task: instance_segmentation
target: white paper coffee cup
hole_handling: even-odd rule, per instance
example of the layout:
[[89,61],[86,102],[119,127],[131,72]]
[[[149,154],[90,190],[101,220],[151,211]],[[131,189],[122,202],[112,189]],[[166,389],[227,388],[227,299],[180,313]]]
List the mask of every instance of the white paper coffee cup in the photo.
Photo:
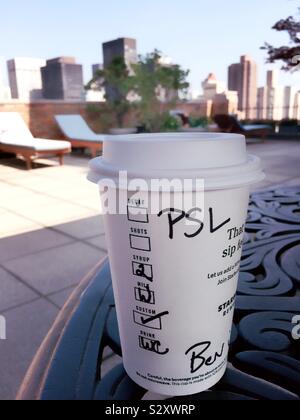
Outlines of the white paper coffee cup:
[[[230,134],[185,133],[181,134],[163,134],[108,137],[104,144],[103,157],[91,161],[89,179],[99,184],[104,209],[114,198],[119,207],[113,214],[105,214],[104,219],[122,347],[124,366],[129,376],[143,388],[164,395],[191,395],[208,389],[221,379],[226,370],[235,299],[249,196],[249,186],[263,179],[259,158],[247,155],[245,136]],[[178,180],[171,192],[162,181],[159,187],[153,180]],[[183,182],[192,179],[192,184]]]

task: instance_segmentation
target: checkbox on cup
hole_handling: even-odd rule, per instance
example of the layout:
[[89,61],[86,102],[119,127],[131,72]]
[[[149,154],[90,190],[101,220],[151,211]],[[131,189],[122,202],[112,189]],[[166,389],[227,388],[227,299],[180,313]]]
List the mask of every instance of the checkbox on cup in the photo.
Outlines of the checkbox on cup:
[[139,277],[141,277],[151,282],[153,281],[153,269],[152,265],[148,264],[138,263],[133,261],[132,263],[133,275]]
[[150,237],[147,237],[135,235],[130,235],[130,243],[131,249],[142,251],[151,252],[151,242]]
[[149,223],[149,220],[148,209],[140,207],[138,207],[128,206],[127,209],[128,220],[132,222],[143,223]]

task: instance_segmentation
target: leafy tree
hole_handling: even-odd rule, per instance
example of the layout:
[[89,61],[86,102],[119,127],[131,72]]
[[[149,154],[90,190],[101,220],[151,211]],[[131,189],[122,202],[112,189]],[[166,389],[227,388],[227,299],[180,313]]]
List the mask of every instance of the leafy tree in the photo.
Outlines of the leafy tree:
[[[114,122],[110,119],[112,115],[119,128],[123,126],[125,118],[129,111],[134,111],[141,124],[148,131],[156,131],[165,130],[171,125],[174,130],[175,128],[174,120],[171,124],[168,111],[175,105],[178,99],[178,93],[187,89],[190,86],[186,80],[190,71],[183,71],[179,65],[164,65],[161,59],[161,55],[157,50],[140,58],[136,64],[131,64],[131,72],[128,68],[123,58],[115,58],[110,65],[106,69],[98,71],[95,76],[89,83],[86,88],[97,90],[105,87],[106,93],[106,105],[101,110],[102,119],[105,119],[106,125],[112,126]],[[94,108],[89,107],[91,112],[96,112]],[[160,97],[163,93],[164,98],[163,103]]]
[[87,84],[86,89],[98,90],[105,88],[106,105],[104,110],[102,110],[105,118],[110,120],[109,125],[117,124],[118,127],[123,127],[124,123],[125,117],[130,110],[132,105],[128,98],[129,95],[132,90],[133,83],[133,79],[127,66],[123,58],[118,56],[117,58],[113,59],[110,65],[105,69],[97,71],[93,79]]
[[267,43],[261,48],[267,50],[268,56],[268,62],[273,63],[277,61],[283,61],[283,69],[287,71],[291,70],[295,70],[299,68],[300,60],[300,21],[291,16],[281,20],[274,25],[272,29],[281,32],[287,32],[290,38],[291,42],[289,46],[275,47]]
[[[134,90],[139,98],[136,103],[136,106],[140,120],[147,130],[152,131],[158,131],[165,126],[166,119],[168,119],[167,110],[174,106],[178,99],[178,93],[187,89],[189,85],[186,79],[190,71],[183,71],[179,65],[164,65],[161,60],[162,57],[160,52],[156,50],[155,51],[140,58],[137,64],[132,65],[134,74],[133,79]],[[165,97],[163,103],[160,99],[160,93]]]

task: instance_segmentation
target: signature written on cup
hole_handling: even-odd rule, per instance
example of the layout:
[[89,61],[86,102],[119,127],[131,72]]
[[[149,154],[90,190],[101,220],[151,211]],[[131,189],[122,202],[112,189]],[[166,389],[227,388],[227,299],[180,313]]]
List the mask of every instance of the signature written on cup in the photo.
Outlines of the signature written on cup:
[[212,352],[210,351],[212,343],[209,341],[206,341],[195,344],[187,350],[185,354],[190,357],[190,366],[191,374],[195,373],[205,366],[213,366],[219,359],[223,357],[225,348],[225,344],[224,342],[219,352]]

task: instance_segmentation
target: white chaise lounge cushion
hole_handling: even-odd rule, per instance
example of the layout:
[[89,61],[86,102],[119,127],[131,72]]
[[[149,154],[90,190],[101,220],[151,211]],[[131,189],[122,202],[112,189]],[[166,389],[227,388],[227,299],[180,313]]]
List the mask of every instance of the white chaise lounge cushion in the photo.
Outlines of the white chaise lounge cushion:
[[0,142],[4,143],[8,143],[8,144],[14,140],[22,141],[24,145],[29,143],[32,141],[33,137],[31,133],[23,119],[20,114],[13,112],[0,112]]
[[64,150],[71,149],[71,145],[69,142],[63,141],[43,139],[32,138],[31,140],[25,143],[21,141],[15,140],[7,140],[2,142],[0,138],[0,144],[4,144],[8,146],[23,147],[21,148],[29,149],[33,149],[37,152],[54,151],[59,151]]
[[71,149],[71,144],[65,141],[61,141],[44,139],[40,139],[34,138],[20,114],[11,112],[12,113],[0,112],[0,144],[11,146],[21,147],[31,149],[33,149],[37,152],[54,151],[58,151],[62,150]]
[[273,128],[269,125],[257,124],[259,125],[243,125],[243,129],[250,132],[251,131],[265,129],[269,129]]
[[65,135],[67,137],[71,140],[75,140],[91,142],[102,142],[105,140],[106,136],[102,134],[97,134],[91,130],[86,122],[81,115],[77,114],[73,114],[69,115],[56,115],[55,118],[60,128]]

